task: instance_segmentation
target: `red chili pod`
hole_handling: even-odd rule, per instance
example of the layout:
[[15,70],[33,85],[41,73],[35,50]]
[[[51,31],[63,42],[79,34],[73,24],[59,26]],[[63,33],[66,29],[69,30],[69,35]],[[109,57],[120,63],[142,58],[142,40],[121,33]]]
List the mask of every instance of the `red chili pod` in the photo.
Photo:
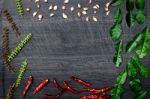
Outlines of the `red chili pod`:
[[54,77],[53,81],[54,87],[55,87],[60,90],[64,90],[63,89],[58,83],[56,79]]
[[79,92],[74,89],[65,81],[63,81],[63,83],[65,90],[73,93],[74,94],[78,94]]
[[27,92],[29,89],[29,88],[31,85],[33,81],[33,77],[30,75],[28,78],[27,83],[25,85],[24,89],[22,93],[22,99],[24,98],[27,93]]
[[44,99],[55,99],[59,98],[62,94],[64,92],[60,92],[56,95],[50,95],[46,94],[44,95]]
[[90,87],[92,85],[90,83],[83,80],[79,78],[73,76],[69,77],[76,82],[87,87]]
[[87,96],[84,96],[79,99],[109,99],[111,97],[108,95],[101,96],[95,95],[91,95]]
[[37,94],[40,90],[48,84],[48,79],[44,80],[43,80],[36,88],[33,93],[33,94]]
[[84,89],[84,91],[88,91],[92,93],[93,94],[102,94],[107,92],[112,89],[112,86],[108,86],[103,88],[98,89],[92,88],[88,88]]

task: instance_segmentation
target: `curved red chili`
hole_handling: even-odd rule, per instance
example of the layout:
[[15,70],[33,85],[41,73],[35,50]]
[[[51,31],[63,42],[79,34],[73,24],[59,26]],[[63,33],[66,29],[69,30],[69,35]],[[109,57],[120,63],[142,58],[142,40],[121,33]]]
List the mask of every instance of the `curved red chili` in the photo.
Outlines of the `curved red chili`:
[[87,96],[84,96],[79,99],[109,99],[111,97],[108,95],[101,96],[95,95],[91,95]]
[[78,91],[77,91],[70,86],[66,81],[63,81],[63,83],[65,90],[73,93],[74,94],[78,94]]
[[93,94],[100,94],[105,93],[112,89],[112,86],[108,86],[103,88],[98,89],[92,88],[88,88],[84,89],[84,91],[88,91],[92,93]]
[[54,87],[55,87],[60,90],[64,90],[63,89],[58,83],[56,79],[54,77],[53,81]]
[[81,78],[79,78],[72,76],[70,78],[78,83],[87,87],[90,87],[92,85],[90,83],[80,79]]
[[63,92],[62,91],[60,92],[56,95],[50,95],[46,94],[44,95],[44,99],[55,99],[59,98],[62,94]]
[[33,81],[33,77],[30,75],[28,79],[26,84],[25,85],[24,89],[22,93],[22,98],[24,98],[27,93],[27,92],[29,89],[29,88],[31,85]]
[[40,90],[48,84],[48,79],[44,80],[43,80],[36,88],[33,93],[33,94],[37,94]]

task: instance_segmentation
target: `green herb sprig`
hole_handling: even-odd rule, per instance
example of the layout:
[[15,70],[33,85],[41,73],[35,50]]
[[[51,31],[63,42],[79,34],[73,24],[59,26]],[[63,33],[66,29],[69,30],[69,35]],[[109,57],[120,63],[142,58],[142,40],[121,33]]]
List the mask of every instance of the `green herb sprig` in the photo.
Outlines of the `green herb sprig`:
[[22,3],[22,0],[16,0],[16,5],[19,16],[23,16],[24,15],[24,11]]

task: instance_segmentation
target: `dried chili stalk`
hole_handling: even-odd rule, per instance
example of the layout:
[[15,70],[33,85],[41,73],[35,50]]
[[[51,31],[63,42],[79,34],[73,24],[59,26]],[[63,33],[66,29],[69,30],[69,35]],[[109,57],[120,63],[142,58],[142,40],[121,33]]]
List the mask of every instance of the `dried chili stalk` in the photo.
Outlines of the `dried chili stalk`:
[[15,88],[15,83],[12,83],[14,84],[10,86],[7,94],[6,99],[13,99],[13,95]]

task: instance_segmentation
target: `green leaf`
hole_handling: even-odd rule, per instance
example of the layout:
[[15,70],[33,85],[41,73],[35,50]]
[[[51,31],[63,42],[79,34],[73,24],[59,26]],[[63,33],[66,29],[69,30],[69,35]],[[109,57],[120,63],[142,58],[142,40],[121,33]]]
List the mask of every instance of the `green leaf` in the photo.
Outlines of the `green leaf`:
[[145,6],[145,0],[135,0],[136,2],[136,8],[140,10],[143,10]]
[[132,27],[135,23],[135,14],[131,11],[129,11],[126,16],[126,22],[128,26],[128,27]]
[[144,23],[146,19],[146,15],[144,11],[142,10],[138,10],[138,11],[135,17],[137,22],[137,23],[142,24]]
[[111,3],[112,6],[117,6],[122,4],[123,0],[113,0]]
[[135,79],[132,79],[129,83],[130,88],[136,93],[138,93],[141,89],[142,91],[142,86],[140,80],[137,78],[133,78]]
[[112,26],[110,30],[110,34],[113,41],[116,41],[120,39],[118,38],[120,38],[122,33],[122,29],[121,24],[116,24]]
[[140,42],[142,38],[142,35],[144,35],[140,33],[138,34],[134,37],[132,41],[131,41],[127,44],[126,49],[127,52],[131,52],[131,51],[135,50],[135,49]]
[[150,46],[148,42],[149,40],[150,42],[150,29],[149,28],[145,28],[142,33],[143,34],[142,38],[142,42],[139,46],[138,44],[137,51],[136,52],[140,59],[141,58],[142,58],[147,55],[150,51]]
[[137,95],[135,99],[145,99],[146,95],[147,95],[147,91],[145,91],[144,89],[140,91]]
[[116,50],[115,55],[113,61],[117,68],[118,67],[121,65],[122,61],[122,56],[123,44],[124,43],[120,42],[116,44]]
[[134,9],[134,0],[127,0],[126,4],[126,8],[128,12],[135,10]]
[[137,67],[140,71],[140,74],[144,77],[148,77],[149,73],[149,69],[147,68],[143,65],[138,57],[132,57],[131,60],[132,64]]
[[133,78],[135,78],[137,74],[137,70],[136,69],[134,65],[133,67],[133,63],[132,65],[129,61],[127,69],[128,71],[128,75]]
[[114,22],[116,24],[121,24],[122,22],[123,17],[122,13],[120,9],[117,9],[116,13],[115,11]]
[[116,84],[121,84],[122,86],[125,82],[127,77],[127,71],[124,71],[120,73],[117,78]]
[[120,99],[120,95],[121,97],[124,92],[124,86],[122,85],[114,85],[114,86],[111,91],[111,99]]

